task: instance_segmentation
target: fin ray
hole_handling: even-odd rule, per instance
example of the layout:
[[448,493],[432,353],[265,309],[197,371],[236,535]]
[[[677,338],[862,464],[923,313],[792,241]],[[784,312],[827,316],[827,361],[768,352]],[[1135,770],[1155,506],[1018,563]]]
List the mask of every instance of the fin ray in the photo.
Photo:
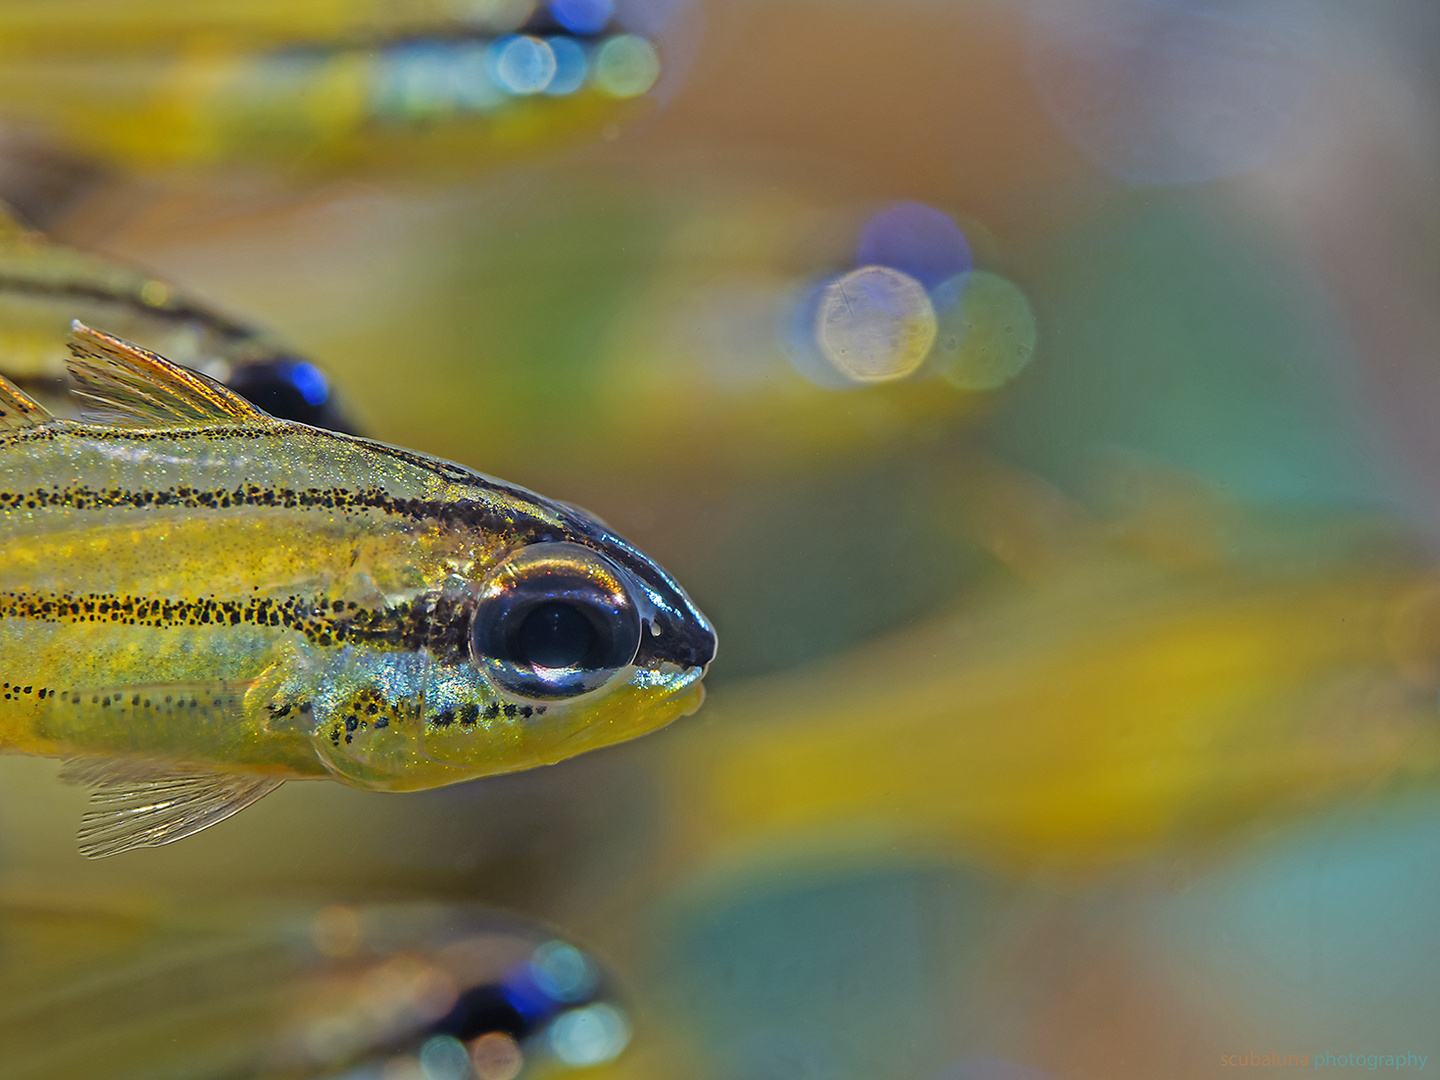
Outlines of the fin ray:
[[7,379],[0,375],[0,433],[38,426],[51,422],[54,418],[46,409]]
[[122,426],[139,427],[174,427],[278,421],[218,382],[111,335],[93,329],[76,320],[72,324],[69,347],[73,356],[68,367],[75,384],[73,393],[86,404],[87,417]]
[[284,779],[271,775],[209,771],[161,761],[89,758],[66,761],[61,772],[62,781],[91,786],[90,809],[84,814],[77,837],[82,855],[91,858],[107,857],[144,846],[160,846],[199,832],[241,811],[282,785]]

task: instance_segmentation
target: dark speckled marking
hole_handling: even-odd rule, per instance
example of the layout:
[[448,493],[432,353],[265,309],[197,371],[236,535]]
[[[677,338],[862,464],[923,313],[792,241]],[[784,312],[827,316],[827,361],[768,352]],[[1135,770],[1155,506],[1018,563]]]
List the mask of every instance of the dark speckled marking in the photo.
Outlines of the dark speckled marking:
[[[342,488],[275,488],[249,484],[226,489],[196,489],[184,485],[158,490],[98,489],[76,484],[16,492],[0,492],[0,512],[50,508],[89,509],[123,508],[146,509],[171,507],[198,510],[223,510],[241,507],[270,507],[288,509],[317,509],[355,513],[375,511],[416,521],[436,521],[445,526],[509,532],[528,542],[567,539],[586,542],[588,538],[532,520],[518,520],[474,498],[451,501],[399,498],[380,488],[353,490]],[[300,427],[281,420],[183,429],[185,437],[216,442],[290,439],[302,430],[309,438],[359,444],[371,452],[402,461],[446,480],[480,492],[495,492],[526,504],[535,502],[533,494],[443,460],[327,430]],[[174,441],[176,429],[134,429],[68,424],[30,426],[0,435],[2,442],[48,441],[73,433],[95,442],[131,442]]]
[[328,646],[352,643],[402,652],[428,649],[442,663],[455,664],[467,659],[471,611],[466,601],[428,595],[408,604],[373,610],[324,598],[288,597],[281,599],[255,597],[239,600],[153,598],[114,594],[65,594],[11,591],[0,594],[0,618],[28,618],[47,622],[108,623],[170,629],[183,627],[256,625],[299,631],[313,644]]
[[80,484],[19,491],[0,491],[0,511],[31,509],[94,510],[119,508],[145,510],[157,509],[220,510],[240,508],[316,509],[358,512],[377,510],[386,514],[415,519],[432,519],[453,516],[460,505],[429,500],[395,498],[379,487],[354,491],[344,488],[276,488],[247,484],[233,488],[199,489],[183,485],[162,489],[95,488]]
[[[414,700],[391,701],[382,689],[376,686],[366,686],[359,689],[336,706],[337,720],[325,731],[333,745],[351,744],[369,732],[379,732],[402,726],[417,715],[418,705]],[[453,706],[427,717],[430,724],[442,727],[454,724],[457,712],[464,706]],[[300,710],[305,711],[310,707],[307,702]]]
[[225,691],[207,693],[204,700],[194,695],[166,695],[162,702],[133,691],[128,698],[123,693],[102,694],[76,690],[58,690],[51,688],[22,687],[18,684],[6,684],[9,690],[5,697],[16,696],[33,692],[37,698],[51,700],[63,705],[97,705],[103,708],[130,708],[138,710],[197,709],[201,715],[209,715],[212,708],[233,705],[240,695]]
[[[519,706],[491,701],[482,708],[479,704],[471,702],[448,705],[429,715],[426,720],[433,727],[444,729],[456,724],[467,730],[473,728],[483,720],[493,721],[501,716],[528,718],[545,714],[547,706]],[[382,721],[375,724],[377,728],[385,726]]]
[[33,694],[38,699],[43,700],[54,695],[56,691],[43,687],[36,688],[33,684],[23,686],[18,682],[12,683],[8,681],[4,681],[0,688],[4,700],[17,700],[24,696]]

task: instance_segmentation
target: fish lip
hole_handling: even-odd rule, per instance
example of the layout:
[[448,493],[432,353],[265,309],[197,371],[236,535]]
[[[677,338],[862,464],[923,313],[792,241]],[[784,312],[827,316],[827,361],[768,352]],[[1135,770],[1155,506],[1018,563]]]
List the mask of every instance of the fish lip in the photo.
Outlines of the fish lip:
[[647,623],[635,661],[636,666],[651,668],[667,663],[686,670],[698,668],[703,672],[713,660],[718,647],[718,639],[709,622],[701,616],[677,621],[658,613],[652,621]]

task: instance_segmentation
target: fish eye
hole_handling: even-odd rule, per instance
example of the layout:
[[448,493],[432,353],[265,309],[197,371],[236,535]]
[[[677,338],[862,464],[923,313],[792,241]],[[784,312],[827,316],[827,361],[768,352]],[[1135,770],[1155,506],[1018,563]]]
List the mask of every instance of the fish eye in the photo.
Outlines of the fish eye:
[[543,700],[573,697],[599,688],[634,660],[640,645],[641,619],[619,570],[603,556],[579,544],[559,542],[530,544],[503,561],[481,583],[471,629],[471,661],[502,688],[518,696]]
[[243,363],[234,368],[226,382],[228,387],[271,415],[278,418],[296,421],[314,426],[349,431],[349,423],[336,408],[333,395],[324,374],[312,364],[299,359],[277,358]]

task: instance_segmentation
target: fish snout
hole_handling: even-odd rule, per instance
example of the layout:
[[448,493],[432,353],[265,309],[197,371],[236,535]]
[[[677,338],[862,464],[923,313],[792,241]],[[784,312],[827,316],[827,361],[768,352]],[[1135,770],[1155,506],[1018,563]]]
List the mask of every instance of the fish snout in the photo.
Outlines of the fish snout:
[[706,668],[716,655],[718,639],[711,623],[697,611],[691,611],[685,618],[677,619],[670,617],[668,613],[659,613],[647,624],[648,632],[644,634],[636,661],[637,665],[651,668],[669,664],[683,669]]

